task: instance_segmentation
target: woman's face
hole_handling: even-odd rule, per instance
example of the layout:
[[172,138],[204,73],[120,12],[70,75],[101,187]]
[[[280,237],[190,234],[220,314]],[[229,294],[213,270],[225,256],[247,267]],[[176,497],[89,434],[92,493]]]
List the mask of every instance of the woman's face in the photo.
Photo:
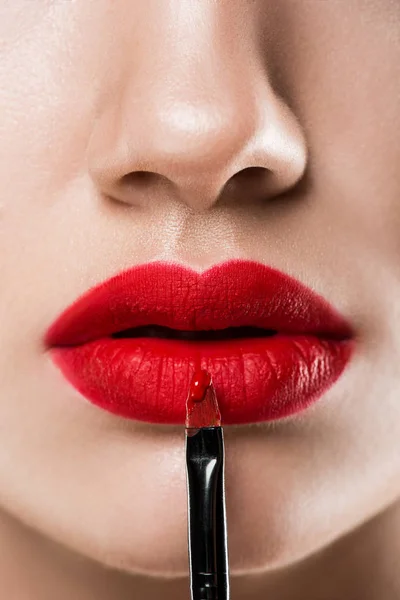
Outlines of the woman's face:
[[43,342],[46,330],[62,311],[91,287],[129,267],[157,260],[173,261],[201,272],[220,262],[238,258],[257,261],[291,275],[324,296],[352,325],[356,338],[354,354],[344,373],[313,407],[284,421],[225,428],[227,503],[231,570],[234,574],[288,564],[314,552],[382,510],[400,496],[400,312],[397,305],[400,294],[400,77],[400,2],[396,0],[350,0],[346,2],[307,0],[119,0],[6,0],[0,3],[0,195],[1,292],[0,421],[1,425],[0,504],[6,510],[52,538],[107,565],[139,573],[178,575],[187,573],[186,489],[183,427],[154,425],[120,418],[89,403],[68,383],[53,363]]

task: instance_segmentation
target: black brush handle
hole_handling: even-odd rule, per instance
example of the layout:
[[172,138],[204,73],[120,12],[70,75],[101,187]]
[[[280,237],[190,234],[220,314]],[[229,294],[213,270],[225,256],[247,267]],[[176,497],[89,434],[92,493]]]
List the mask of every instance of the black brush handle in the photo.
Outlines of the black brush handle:
[[224,483],[224,445],[222,427],[212,427],[202,428],[192,435],[187,435],[186,442],[186,457],[188,490],[189,530],[189,552],[192,600],[228,600],[229,595],[228,567]]

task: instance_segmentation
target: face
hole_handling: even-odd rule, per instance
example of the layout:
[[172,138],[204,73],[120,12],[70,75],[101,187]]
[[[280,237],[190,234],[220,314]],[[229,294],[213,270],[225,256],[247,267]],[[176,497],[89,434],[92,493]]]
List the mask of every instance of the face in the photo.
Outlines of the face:
[[349,2],[210,0],[89,1],[7,0],[0,5],[0,179],[1,309],[0,402],[0,501],[2,508],[55,540],[105,564],[134,572],[176,576],[187,573],[186,489],[183,427],[139,422],[99,409],[76,391],[55,366],[44,343],[45,332],[62,311],[87,290],[127,268],[157,260],[172,261],[201,272],[223,261],[239,258],[256,261],[294,277],[324,297],[351,323],[355,338],[354,354],[340,378],[307,410],[279,421],[225,427],[227,507],[231,572],[235,574],[286,565],[312,553],[374,515],[400,496],[400,311],[400,177],[400,77],[400,3],[395,0],[353,0]]

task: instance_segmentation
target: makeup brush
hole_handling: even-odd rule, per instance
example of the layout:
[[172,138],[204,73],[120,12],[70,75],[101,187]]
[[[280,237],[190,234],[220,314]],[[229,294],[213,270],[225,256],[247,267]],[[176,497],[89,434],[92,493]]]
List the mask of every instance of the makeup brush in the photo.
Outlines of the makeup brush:
[[229,572],[228,563],[224,473],[224,442],[220,413],[215,392],[210,374],[204,370],[195,371],[190,385],[186,408],[186,457],[188,504],[188,530],[191,600],[229,600]]

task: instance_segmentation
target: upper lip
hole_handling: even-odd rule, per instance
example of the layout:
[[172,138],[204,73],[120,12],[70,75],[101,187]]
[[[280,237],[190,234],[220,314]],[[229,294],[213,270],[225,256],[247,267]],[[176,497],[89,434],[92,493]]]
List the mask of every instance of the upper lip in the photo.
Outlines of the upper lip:
[[296,280],[277,270],[256,262],[245,260],[233,260],[216,265],[201,274],[175,263],[155,262],[136,266],[117,275],[89,290],[62,313],[46,332],[45,341],[48,346],[64,346],[79,345],[127,329],[148,325],[157,325],[179,330],[214,330],[232,327],[250,326],[292,334],[313,334],[321,337],[348,338],[351,334],[350,325],[326,300]]

